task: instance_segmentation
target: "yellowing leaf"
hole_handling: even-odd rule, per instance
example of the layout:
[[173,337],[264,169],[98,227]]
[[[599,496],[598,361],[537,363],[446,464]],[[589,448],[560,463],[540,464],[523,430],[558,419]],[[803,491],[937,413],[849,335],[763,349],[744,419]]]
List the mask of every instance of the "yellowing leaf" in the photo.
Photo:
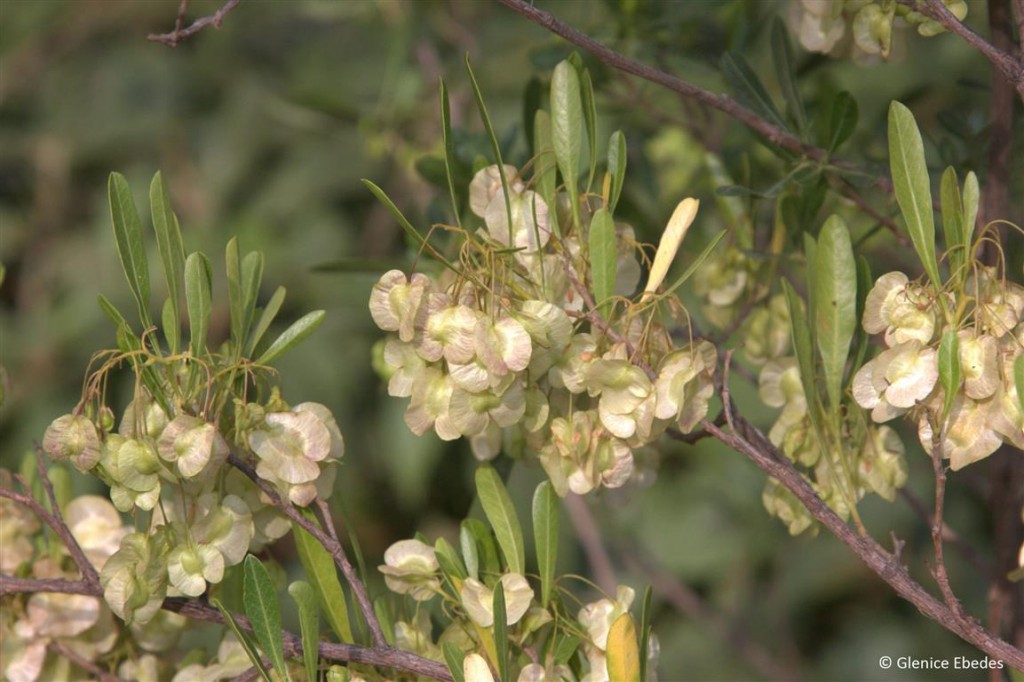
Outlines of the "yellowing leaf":
[[645,295],[654,294],[663,281],[683,239],[694,220],[699,206],[699,201],[692,198],[686,198],[678,204],[669,221],[660,241],[645,289]]
[[629,613],[624,613],[615,620],[609,631],[606,650],[608,675],[610,682],[635,682],[640,679],[640,656],[635,625]]

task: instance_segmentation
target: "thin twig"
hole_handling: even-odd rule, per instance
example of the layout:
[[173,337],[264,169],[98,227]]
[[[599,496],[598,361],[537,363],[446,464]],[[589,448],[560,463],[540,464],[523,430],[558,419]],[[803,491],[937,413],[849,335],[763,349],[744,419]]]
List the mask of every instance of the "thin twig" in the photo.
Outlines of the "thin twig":
[[759,434],[753,443],[748,437],[727,432],[706,419],[702,421],[702,426],[719,440],[747,457],[764,472],[777,480],[800,500],[810,514],[850,549],[874,572],[888,584],[903,598],[915,605],[923,614],[992,657],[1020,669],[1024,669],[1024,652],[987,631],[974,620],[959,621],[947,605],[930,594],[912,578],[896,558],[870,537],[860,535],[849,526],[827,505],[793,465],[784,459],[761,432],[739,415],[733,415],[739,434]]
[[365,619],[370,628],[374,644],[378,647],[386,646],[386,642],[380,624],[364,586],[355,569],[349,561],[341,543],[296,510],[290,503],[286,501],[265,481],[258,477],[254,469],[235,453],[230,453],[228,462],[250,479],[288,518],[308,532],[328,551],[350,585]]
[[155,42],[159,42],[174,48],[183,40],[188,38],[208,26],[212,25],[220,30],[224,17],[238,6],[241,0],[227,0],[224,5],[213,14],[199,18],[187,27],[181,28],[185,12],[188,4],[188,0],[181,0],[174,31],[161,34],[148,34],[147,39]]
[[932,450],[931,457],[935,479],[935,492],[934,511],[930,528],[933,546],[935,562],[933,569],[933,575],[944,599],[954,617],[962,624],[969,624],[961,604],[954,594],[950,585],[944,558],[944,550],[943,523],[946,479],[945,467],[943,463],[943,439],[945,428],[939,428],[939,424],[933,424]]

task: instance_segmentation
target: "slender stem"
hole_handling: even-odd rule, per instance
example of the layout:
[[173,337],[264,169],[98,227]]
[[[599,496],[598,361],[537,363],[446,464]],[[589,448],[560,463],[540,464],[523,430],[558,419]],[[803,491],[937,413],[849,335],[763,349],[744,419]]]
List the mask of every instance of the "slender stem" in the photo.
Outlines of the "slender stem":
[[933,568],[933,574],[943,597],[955,618],[962,624],[967,622],[962,606],[954,594],[950,585],[944,558],[943,518],[946,481],[946,474],[943,462],[943,451],[944,427],[940,429],[937,424],[933,424],[932,452],[931,457],[935,479],[935,492],[934,511],[930,528],[933,545],[935,564]]
[[148,34],[147,39],[155,42],[159,42],[175,48],[181,41],[190,37],[201,30],[211,25],[219,30],[226,15],[238,6],[241,0],[228,0],[213,14],[199,18],[187,27],[181,28],[189,0],[181,0],[177,16],[174,30],[168,33],[158,34]]
[[255,471],[246,461],[231,452],[228,461],[250,479],[286,516],[313,536],[332,556],[336,565],[341,571],[350,585],[365,619],[370,628],[374,644],[378,647],[386,646],[386,641],[365,587],[348,558],[343,546],[333,537],[300,513],[288,502],[282,499],[278,493],[265,481],[257,476]]
[[93,674],[101,682],[126,682],[123,678],[104,670],[91,661],[84,658],[63,643],[58,641],[51,641],[47,644],[47,648],[60,657],[66,659],[75,665]]

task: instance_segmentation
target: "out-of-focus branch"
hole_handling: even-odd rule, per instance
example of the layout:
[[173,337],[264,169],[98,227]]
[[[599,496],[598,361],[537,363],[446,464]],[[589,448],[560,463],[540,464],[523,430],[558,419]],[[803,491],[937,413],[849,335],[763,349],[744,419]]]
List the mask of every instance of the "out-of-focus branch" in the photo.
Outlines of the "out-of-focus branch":
[[617,587],[617,580],[610,556],[604,544],[600,530],[597,525],[586,500],[581,496],[571,493],[565,497],[566,510],[572,523],[584,552],[593,571],[596,584],[605,592],[610,595],[614,595]]
[[213,14],[199,18],[187,27],[182,27],[185,12],[187,9],[189,0],[181,0],[177,16],[174,30],[168,33],[156,34],[148,34],[147,39],[155,42],[159,42],[174,48],[181,42],[208,26],[212,25],[219,30],[226,15],[232,11],[240,4],[241,0],[227,0],[224,5]]
[[791,681],[800,677],[797,671],[779,662],[768,650],[752,639],[741,623],[733,623],[710,607],[696,592],[667,572],[636,547],[627,547],[621,553],[628,569],[644,576],[651,584],[655,592],[661,594],[675,609],[703,627],[708,628],[715,637],[731,646],[750,667],[766,679]]

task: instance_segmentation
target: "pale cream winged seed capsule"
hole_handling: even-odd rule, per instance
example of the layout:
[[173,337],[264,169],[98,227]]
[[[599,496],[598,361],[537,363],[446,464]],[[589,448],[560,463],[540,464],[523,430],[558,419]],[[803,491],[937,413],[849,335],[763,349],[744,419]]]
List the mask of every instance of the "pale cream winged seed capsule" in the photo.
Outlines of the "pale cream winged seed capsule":
[[647,298],[655,293],[663,281],[683,239],[694,220],[699,207],[699,201],[692,198],[686,198],[679,203],[669,220],[658,247],[644,292],[643,298]]

